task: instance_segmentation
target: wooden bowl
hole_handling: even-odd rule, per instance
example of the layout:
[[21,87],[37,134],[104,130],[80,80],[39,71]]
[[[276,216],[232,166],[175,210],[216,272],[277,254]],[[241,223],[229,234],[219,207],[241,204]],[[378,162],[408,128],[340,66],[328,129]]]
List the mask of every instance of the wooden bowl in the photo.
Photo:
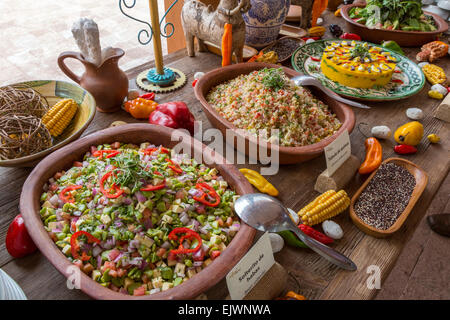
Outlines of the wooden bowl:
[[77,112],[69,125],[60,136],[54,138],[52,147],[28,156],[9,160],[0,160],[0,166],[9,167],[30,167],[34,166],[43,158],[50,153],[64,146],[80,137],[89,125],[95,116],[96,108],[95,100],[91,94],[76,84],[63,81],[41,80],[43,81],[32,81],[17,83],[28,85],[46,97],[50,106],[54,105],[55,103],[64,98],[72,98],[78,103],[79,107]]
[[423,12],[433,17],[437,25],[437,30],[428,32],[392,30],[378,29],[371,29],[352,20],[349,16],[349,10],[353,7],[366,7],[362,4],[352,4],[350,5],[346,5],[341,8],[341,14],[347,24],[347,32],[359,34],[364,40],[376,43],[380,43],[384,40],[392,40],[396,42],[401,46],[410,47],[416,47],[432,41],[436,40],[438,35],[448,30],[448,23],[436,14],[425,11]]
[[[128,124],[121,126],[102,130],[82,138],[56,151],[41,161],[34,169],[26,181],[20,199],[20,209],[29,233],[38,248],[61,273],[67,277],[73,274],[72,264],[56,246],[47,233],[40,218],[40,197],[45,183],[57,172],[71,167],[73,162],[80,159],[89,150],[90,146],[117,141],[138,144],[146,141],[172,148],[180,142],[171,140],[171,134],[175,131],[170,128],[147,124]],[[191,279],[169,290],[151,295],[136,297],[115,292],[98,284],[85,274],[81,272],[81,290],[90,296],[97,299],[192,299],[219,282],[244,255],[252,243],[256,230],[243,223],[241,227],[226,250],[206,268]],[[186,150],[190,151],[192,156],[199,154],[213,167],[217,168],[227,182],[241,195],[248,193],[254,193],[252,187],[243,175],[232,165],[226,162],[223,158],[201,143],[193,143],[194,139],[188,135],[180,133]]]
[[[252,150],[257,150],[259,143],[255,138],[247,135],[243,135],[241,131],[231,123],[220,115],[206,100],[206,96],[212,87],[224,82],[232,79],[242,74],[248,74],[253,71],[265,68],[280,68],[279,64],[257,63],[248,63],[236,64],[216,69],[209,72],[199,79],[195,87],[195,95],[202,105],[205,112],[210,122],[221,131],[224,137],[226,136],[226,130],[230,129],[234,131],[235,136],[245,140],[245,152],[248,156],[250,145]],[[344,130],[348,130],[349,134],[353,129],[355,124],[355,115],[350,107],[331,98],[315,87],[310,87],[311,92],[319,99],[328,105],[337,116],[342,123],[341,128],[334,134],[317,143],[311,145],[298,147],[285,147],[272,144],[267,144],[270,152],[279,152],[279,164],[292,164],[307,161],[321,155],[325,147],[337,138]],[[285,67],[281,67],[287,76],[291,78],[301,74],[293,70]],[[234,144],[236,146],[237,137]]]
[[374,176],[378,169],[372,173],[369,177],[359,189],[352,198],[350,206],[350,216],[354,224],[362,231],[374,237],[381,238],[389,236],[398,230],[403,224],[424,190],[428,181],[428,177],[425,171],[410,161],[400,158],[389,158],[382,162],[387,163],[392,162],[403,167],[411,173],[415,178],[416,184],[411,195],[410,201],[403,212],[391,227],[385,230],[380,230],[367,224],[359,218],[354,210],[354,205],[362,192]]

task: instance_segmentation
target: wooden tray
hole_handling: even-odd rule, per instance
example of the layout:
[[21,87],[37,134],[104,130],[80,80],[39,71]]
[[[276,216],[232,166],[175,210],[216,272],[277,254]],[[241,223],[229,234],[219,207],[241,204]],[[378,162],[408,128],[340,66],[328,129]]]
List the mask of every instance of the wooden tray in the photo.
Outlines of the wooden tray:
[[[243,55],[243,60],[246,61],[248,60],[255,55],[258,54],[258,50],[257,50],[252,47],[245,45],[244,44]],[[220,56],[222,55],[221,50],[221,48],[211,42],[205,41],[205,44],[207,48],[210,52]],[[236,63],[236,58],[234,54],[232,56],[232,61]]]
[[354,204],[378,170],[374,171],[359,189],[352,198],[350,208],[350,216],[354,224],[361,230],[367,234],[379,238],[387,237],[391,235],[401,227],[410,213],[426,186],[428,181],[428,177],[425,171],[410,161],[400,158],[389,158],[382,162],[387,163],[392,162],[405,168],[415,177],[416,185],[413,191],[409,202],[402,214],[398,218],[394,224],[389,228],[385,230],[379,230],[365,223],[359,218],[354,210]]
[[307,31],[301,28],[292,26],[287,24],[283,24],[280,31],[279,35],[282,36],[289,36],[298,38],[305,37],[308,33]]

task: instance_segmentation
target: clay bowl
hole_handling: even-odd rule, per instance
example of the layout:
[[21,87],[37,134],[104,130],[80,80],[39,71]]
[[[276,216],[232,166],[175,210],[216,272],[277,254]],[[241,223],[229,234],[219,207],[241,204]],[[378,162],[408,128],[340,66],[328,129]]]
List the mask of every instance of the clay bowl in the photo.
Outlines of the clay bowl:
[[349,10],[353,7],[366,7],[362,4],[350,4],[342,7],[341,12],[342,17],[344,18],[347,24],[347,32],[359,34],[363,39],[363,40],[375,43],[380,43],[384,40],[392,40],[396,42],[401,46],[410,47],[416,47],[435,40],[439,34],[445,32],[448,28],[448,23],[436,14],[425,11],[423,12],[433,17],[437,25],[437,30],[428,32],[392,30],[376,29],[370,29],[364,25],[354,22],[349,16]]
[[54,105],[55,103],[64,98],[72,98],[78,103],[79,107],[77,112],[68,127],[64,130],[62,134],[53,140],[53,145],[49,148],[34,154],[16,159],[6,160],[0,160],[0,166],[9,167],[31,167],[35,165],[48,154],[58,149],[79,138],[89,125],[95,116],[96,108],[96,102],[92,95],[86,90],[75,84],[63,81],[42,80],[38,81],[31,81],[19,83],[24,84],[31,87],[43,95],[47,99],[50,106]]
[[[158,145],[160,144],[171,148],[180,142],[170,140],[173,129],[149,124],[129,124],[99,131],[82,138],[54,152],[39,163],[29,176],[24,185],[20,200],[20,209],[29,233],[33,240],[40,250],[59,271],[68,278],[73,272],[71,262],[66,258],[49,237],[41,221],[39,212],[40,208],[39,198],[45,182],[57,172],[71,167],[73,162],[80,159],[89,149],[93,145],[118,141],[136,144],[147,141]],[[169,290],[151,295],[135,297],[118,293],[102,286],[81,272],[81,290],[93,298],[100,299],[192,299],[219,282],[243,256],[251,246],[256,230],[243,223],[240,229],[226,250],[206,268],[188,281]],[[192,155],[199,154],[203,155],[203,159],[210,161],[212,167],[217,168],[227,182],[241,195],[254,192],[252,187],[245,178],[233,165],[226,163],[220,155],[212,153],[211,149],[200,143],[193,144],[194,139],[188,135],[181,133],[185,149],[190,151]]]
[[[230,129],[234,131],[235,136],[245,140],[245,150],[240,150],[249,156],[249,150],[256,150],[260,145],[256,138],[247,135],[243,135],[242,130],[240,130],[227,120],[222,117],[206,100],[206,96],[212,87],[224,82],[232,79],[242,74],[247,74],[253,71],[265,68],[280,68],[279,65],[264,63],[242,63],[216,69],[209,72],[199,79],[195,87],[195,95],[202,105],[203,109],[212,125],[220,130],[225,138],[226,130]],[[353,129],[355,124],[355,116],[350,107],[334,100],[326,95],[320,90],[314,87],[310,87],[311,92],[319,99],[328,105],[337,116],[342,123],[341,128],[333,135],[317,143],[311,145],[299,147],[284,147],[268,143],[268,155],[272,152],[279,152],[279,164],[290,164],[304,162],[317,157],[321,155],[325,147],[337,138],[344,130],[348,130],[349,134]],[[291,78],[301,74],[287,67],[281,67],[287,76]],[[237,137],[233,145],[237,145]]]
[[377,170],[372,173],[351,199],[350,212],[350,216],[354,224],[362,231],[374,237],[383,238],[391,235],[400,229],[424,190],[428,181],[428,177],[425,171],[410,161],[400,158],[389,158],[382,162],[387,163],[392,162],[405,168],[415,177],[416,185],[413,191],[409,202],[402,214],[398,218],[394,224],[389,228],[385,230],[379,230],[367,224],[359,218],[354,210],[354,205],[363,191],[374,176]]

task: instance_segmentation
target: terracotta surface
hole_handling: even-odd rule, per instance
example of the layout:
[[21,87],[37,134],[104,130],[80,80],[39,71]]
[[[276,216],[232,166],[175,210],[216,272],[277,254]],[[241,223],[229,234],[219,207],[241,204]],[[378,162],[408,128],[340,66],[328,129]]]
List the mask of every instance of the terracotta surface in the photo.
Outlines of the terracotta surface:
[[[147,141],[169,147],[176,145],[179,141],[171,141],[171,135],[174,129],[148,124],[129,124],[96,132],[70,144],[63,148],[51,154],[37,165],[26,181],[27,188],[23,189],[20,200],[20,208],[28,230],[33,240],[40,250],[59,271],[67,277],[71,275],[69,267],[73,264],[66,258],[49,237],[40,218],[40,205],[39,201],[43,186],[56,172],[70,168],[73,162],[80,159],[89,149],[93,145],[118,141],[138,144]],[[93,298],[102,299],[191,299],[213,286],[228,273],[247,251],[251,244],[256,230],[243,223],[240,229],[225,251],[205,269],[186,282],[170,290],[151,295],[136,297],[120,294],[102,286],[83,273],[81,273],[81,290]],[[209,153],[213,151],[201,143],[193,143],[194,139],[182,133],[183,139],[191,149],[191,154],[195,155],[194,150],[201,153],[207,162],[212,161],[213,167],[217,168],[227,182],[240,194],[252,193],[253,189],[246,179],[234,166],[224,163],[225,161],[219,154]]]
[[347,22],[346,27],[347,32],[359,34],[363,39],[363,40],[376,43],[380,43],[384,40],[392,40],[396,42],[401,46],[410,47],[416,47],[432,41],[436,40],[438,34],[442,33],[448,29],[448,24],[444,20],[434,13],[423,11],[428,15],[433,16],[438,27],[436,31],[428,32],[407,31],[395,30],[374,29],[370,29],[363,25],[355,22],[349,17],[348,12],[351,8],[356,6],[363,7],[366,5],[356,4],[342,6],[341,13],[342,17]]
[[384,163],[388,163],[392,162],[405,168],[415,177],[416,183],[407,206],[403,212],[392,226],[385,230],[380,230],[369,225],[364,222],[359,218],[354,210],[354,205],[360,195],[375,175],[378,170],[374,171],[355,194],[352,198],[350,208],[350,217],[357,227],[364,232],[372,236],[379,238],[390,236],[399,229],[403,224],[416,203],[419,199],[427,184],[428,180],[427,174],[419,167],[410,161],[400,158],[389,158],[382,162]]
[[[279,164],[290,164],[302,162],[312,159],[321,155],[325,147],[333,141],[345,130],[352,131],[355,123],[355,117],[351,108],[329,97],[314,87],[310,87],[311,90],[314,95],[328,105],[337,116],[342,123],[341,128],[333,135],[315,144],[299,147],[284,147],[275,145],[267,144],[271,151],[279,151]],[[226,136],[226,129],[232,129],[240,136],[234,125],[219,115],[215,108],[207,103],[206,96],[213,86],[234,78],[242,74],[247,74],[253,71],[265,68],[279,68],[279,65],[263,63],[243,63],[216,69],[209,72],[200,78],[195,88],[195,95],[200,102],[210,122]],[[245,136],[246,145],[245,152],[248,156],[249,145],[259,144],[254,137]],[[295,71],[286,67],[282,67],[287,76],[291,78],[300,74]]]
[[[60,54],[58,58],[58,64],[62,71],[70,78],[92,94],[96,101],[98,110],[102,112],[113,112],[119,110],[128,92],[128,79],[125,73],[118,67],[118,61],[125,53],[121,48],[114,48],[115,53],[103,62],[99,67],[85,60],[83,56],[77,52],[67,51]],[[68,58],[72,58],[80,61],[84,65],[85,69],[83,75],[79,76],[72,72],[63,61]]]

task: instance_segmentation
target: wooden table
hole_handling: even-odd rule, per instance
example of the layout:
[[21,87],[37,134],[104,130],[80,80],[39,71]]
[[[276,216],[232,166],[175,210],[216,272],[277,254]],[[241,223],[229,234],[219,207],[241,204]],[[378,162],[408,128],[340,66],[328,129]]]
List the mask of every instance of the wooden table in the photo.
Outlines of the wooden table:
[[[429,88],[428,83],[419,94],[406,100],[378,103],[368,103],[374,108],[367,110],[353,108],[358,122],[366,122],[369,126],[386,125],[393,129],[408,121],[404,110],[413,106],[422,108],[426,115],[422,122],[425,129],[425,136],[434,132],[441,136],[442,144],[430,145],[426,139],[419,145],[417,154],[405,157],[425,169],[429,176],[428,186],[403,227],[393,236],[387,239],[377,239],[366,235],[353,225],[347,211],[335,219],[343,228],[346,235],[333,246],[339,251],[350,257],[358,265],[358,271],[354,272],[343,271],[332,265],[310,250],[286,247],[274,257],[291,273],[287,289],[301,293],[309,299],[372,299],[378,291],[367,288],[366,282],[368,277],[367,267],[374,265],[380,268],[382,281],[387,277],[403,247],[413,233],[418,223],[423,216],[449,170],[449,144],[450,136],[447,123],[432,117],[432,112],[440,102],[428,98],[426,93]],[[21,259],[13,259],[7,252],[4,241],[8,227],[14,216],[19,213],[18,206],[21,189],[26,178],[31,173],[31,168],[0,168],[0,267],[16,280],[30,299],[84,299],[89,298],[80,291],[67,289],[66,280],[39,252]],[[325,168],[325,159],[321,157],[315,160],[295,165],[282,166],[277,175],[267,177],[280,191],[279,199],[287,206],[297,211],[318,195],[313,189],[316,178]],[[198,71],[208,71],[220,66],[220,57],[207,53],[200,53],[194,58],[187,57],[183,50],[165,57],[165,64],[183,70],[188,77],[188,84],[181,90],[166,94],[157,94],[158,102],[181,100],[186,102],[197,120],[203,120],[203,131],[211,127],[194,95],[191,85],[194,73]],[[123,111],[112,114],[97,113],[93,122],[86,131],[85,135],[107,127],[115,120],[130,122],[136,121]],[[364,137],[356,128],[351,135],[352,153],[362,160],[365,154],[364,145]],[[223,279],[220,283],[206,293],[209,298],[223,299],[228,293]],[[394,140],[382,142],[384,159],[397,155],[393,152]],[[357,174],[346,190],[351,196],[363,182],[362,178]],[[129,78],[133,79],[143,70],[154,65],[149,63],[127,71]],[[441,59],[438,63],[450,74],[450,63],[448,58]],[[325,19],[328,23],[343,23],[327,12]],[[413,60],[418,49],[406,49],[408,56]],[[258,165],[245,165],[254,169]],[[134,81],[130,79],[130,85],[135,86]]]

